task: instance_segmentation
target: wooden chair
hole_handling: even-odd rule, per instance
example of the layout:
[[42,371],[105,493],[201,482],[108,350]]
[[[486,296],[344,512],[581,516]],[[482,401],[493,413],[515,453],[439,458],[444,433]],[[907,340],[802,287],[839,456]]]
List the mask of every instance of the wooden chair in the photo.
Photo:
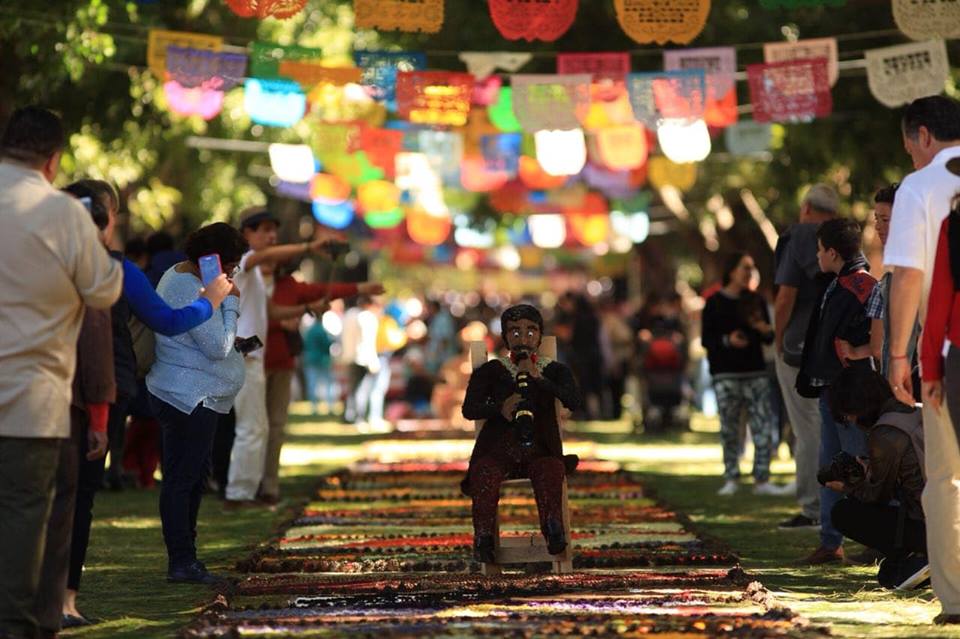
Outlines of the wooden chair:
[[[553,564],[553,571],[558,574],[573,572],[573,549],[567,481],[564,477],[561,490],[563,525],[567,543],[565,551],[558,555],[550,555],[547,550],[546,541],[540,533],[518,537],[501,538],[499,528],[499,514],[495,522],[494,533],[496,564],[482,563],[482,574],[487,575],[499,574],[503,565],[510,564],[541,562],[549,562]],[[488,361],[488,356],[485,342],[474,341],[470,343],[471,367],[475,370]],[[539,351],[540,356],[556,360],[556,336],[543,336]],[[529,479],[509,479],[502,483],[501,487],[526,486],[532,490],[532,485]],[[562,418],[569,413],[557,399],[558,426],[562,440]],[[484,420],[476,420],[476,432],[478,437],[482,428]]]

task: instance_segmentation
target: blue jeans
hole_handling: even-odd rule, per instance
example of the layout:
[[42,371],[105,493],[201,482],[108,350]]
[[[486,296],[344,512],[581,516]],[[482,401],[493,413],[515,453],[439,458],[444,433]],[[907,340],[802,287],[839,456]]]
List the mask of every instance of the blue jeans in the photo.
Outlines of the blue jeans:
[[161,425],[163,481],[161,487],[159,505],[163,536],[168,555],[168,568],[172,569],[187,566],[196,560],[197,517],[211,461],[211,455],[219,414],[199,404],[189,416],[151,394],[151,405]]
[[[843,451],[855,456],[865,456],[867,452],[866,434],[853,424],[839,424],[834,420],[829,407],[829,389],[825,389],[819,399],[819,405],[821,416],[821,436],[819,454],[819,468],[829,466],[834,456]],[[820,487],[821,545],[834,550],[843,544],[843,534],[833,526],[831,513],[835,505],[844,495],[825,487]]]
[[[315,407],[319,399],[326,402],[328,406],[332,408],[334,401],[334,380],[330,366],[322,366],[304,365],[305,387],[305,391],[306,399]],[[317,391],[319,385],[321,393],[319,398]]]

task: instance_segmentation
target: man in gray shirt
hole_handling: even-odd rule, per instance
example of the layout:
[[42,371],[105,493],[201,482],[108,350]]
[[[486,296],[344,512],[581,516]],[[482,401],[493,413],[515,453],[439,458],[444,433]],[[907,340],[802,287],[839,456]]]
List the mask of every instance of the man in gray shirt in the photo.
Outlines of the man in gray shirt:
[[779,287],[775,300],[775,319],[776,371],[788,417],[796,438],[794,453],[796,465],[797,499],[802,512],[780,524],[778,528],[786,530],[819,528],[819,499],[820,487],[816,479],[820,438],[821,418],[817,400],[800,396],[795,387],[809,320],[822,291],[821,275],[817,260],[817,245],[816,230],[820,223],[835,216],[838,208],[838,196],[833,188],[824,184],[816,184],[807,191],[800,208],[799,223],[788,228],[781,236],[776,249],[775,284]]

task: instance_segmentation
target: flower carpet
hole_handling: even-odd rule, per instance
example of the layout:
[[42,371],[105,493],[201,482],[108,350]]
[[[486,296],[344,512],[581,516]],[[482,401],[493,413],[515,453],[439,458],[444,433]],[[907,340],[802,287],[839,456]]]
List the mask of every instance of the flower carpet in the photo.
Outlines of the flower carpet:
[[[759,583],[751,581],[737,566],[737,558],[720,544],[697,535],[684,517],[652,499],[633,475],[608,462],[585,461],[568,480],[574,545],[574,574],[550,575],[550,564],[513,566],[497,577],[479,575],[479,564],[473,561],[469,499],[458,492],[466,464],[406,462],[393,463],[365,462],[322,478],[312,500],[280,535],[237,565],[247,575],[228,596],[222,596],[182,633],[186,637],[256,636],[331,637],[442,637],[653,636],[691,639],[695,637],[825,637],[776,603]],[[503,490],[500,511],[502,535],[537,534],[536,508],[530,489],[509,487]]]

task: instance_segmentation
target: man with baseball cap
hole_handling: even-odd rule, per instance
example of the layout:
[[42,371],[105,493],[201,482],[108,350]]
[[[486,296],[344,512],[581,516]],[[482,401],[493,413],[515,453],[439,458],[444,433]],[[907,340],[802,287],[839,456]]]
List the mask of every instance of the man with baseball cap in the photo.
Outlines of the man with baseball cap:
[[[313,240],[300,243],[277,245],[279,220],[268,208],[256,207],[242,212],[240,228],[251,249],[243,256],[234,279],[240,291],[240,314],[237,331],[238,338],[257,337],[262,345],[267,343],[268,318],[280,320],[300,318],[306,312],[322,311],[325,303],[316,301],[315,305],[290,306],[272,305],[272,277],[268,282],[260,268],[286,262],[313,252],[322,252],[326,243],[343,239],[343,235],[324,229],[318,229]],[[236,422],[234,443],[231,452],[225,506],[229,509],[257,504],[256,495],[263,476],[268,432],[268,420],[266,398],[266,382],[262,347],[245,354],[246,376],[244,384],[235,401]]]
[[[905,108],[901,123],[904,146],[916,170],[904,178],[897,191],[893,207],[888,240],[884,250],[884,263],[894,268],[891,288],[889,349],[890,357],[888,376],[893,392],[900,401],[913,405],[911,365],[906,349],[918,311],[922,322],[925,318],[941,224],[950,212],[952,200],[960,189],[960,178],[946,167],[955,168],[960,157],[960,102],[943,96],[930,96],[915,100]],[[942,605],[942,612],[934,621],[938,623],[960,624],[960,445],[951,421],[960,417],[936,408],[931,400],[923,402],[926,484],[921,498],[927,523],[927,542],[932,586]]]

